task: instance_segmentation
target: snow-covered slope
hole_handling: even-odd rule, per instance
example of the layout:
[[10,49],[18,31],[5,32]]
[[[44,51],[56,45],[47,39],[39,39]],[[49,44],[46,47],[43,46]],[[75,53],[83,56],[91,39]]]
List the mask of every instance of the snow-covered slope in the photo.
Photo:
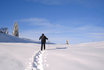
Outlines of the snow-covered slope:
[[31,67],[29,66],[32,62],[33,56],[35,56],[35,53],[37,53],[39,49],[40,44],[39,46],[39,44],[25,43],[0,43],[0,70],[24,70],[28,67]]
[[11,35],[0,33],[0,42],[11,42],[15,43],[13,42],[20,43],[40,43],[35,41],[34,41],[24,38],[19,38]]
[[[104,70],[104,42],[97,42],[93,43],[88,43],[73,45],[70,46],[66,49],[62,48],[64,49],[49,49],[43,54],[45,55],[44,58],[45,56],[44,61],[44,70]],[[58,45],[54,46],[57,47],[63,46],[62,45],[58,46],[60,45],[56,46]]]
[[67,46],[69,45],[64,45],[48,44],[45,46],[47,47],[46,51],[40,52],[40,44],[24,43],[0,43],[0,70],[104,70],[104,42],[96,42],[94,43],[88,43],[73,45]]
[[[0,33],[0,43],[36,43],[40,44],[40,41],[36,41],[25,38],[19,38],[11,35]],[[48,42],[46,43],[49,44],[54,44],[56,43]]]

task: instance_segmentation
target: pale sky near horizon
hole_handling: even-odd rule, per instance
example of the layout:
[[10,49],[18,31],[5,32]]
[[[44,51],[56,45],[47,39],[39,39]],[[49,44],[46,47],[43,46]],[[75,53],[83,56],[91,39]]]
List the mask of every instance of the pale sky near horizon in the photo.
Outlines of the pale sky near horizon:
[[10,35],[12,32],[13,25],[15,21],[18,23],[19,30],[20,34],[20,37],[29,38],[33,40],[37,40],[38,41],[39,36],[40,38],[41,33],[44,33],[49,39],[49,41],[56,43],[65,43],[65,40],[69,40],[69,43],[73,44],[80,43],[89,42],[104,41],[104,0],[0,0],[0,28],[3,27],[8,27]]

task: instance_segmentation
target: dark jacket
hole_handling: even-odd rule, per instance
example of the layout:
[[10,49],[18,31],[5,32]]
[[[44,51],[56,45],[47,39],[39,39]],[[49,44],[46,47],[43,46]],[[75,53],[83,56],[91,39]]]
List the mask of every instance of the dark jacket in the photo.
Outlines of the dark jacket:
[[49,39],[45,36],[44,35],[40,36],[39,41],[41,38],[41,43],[46,43],[46,38],[47,40]]

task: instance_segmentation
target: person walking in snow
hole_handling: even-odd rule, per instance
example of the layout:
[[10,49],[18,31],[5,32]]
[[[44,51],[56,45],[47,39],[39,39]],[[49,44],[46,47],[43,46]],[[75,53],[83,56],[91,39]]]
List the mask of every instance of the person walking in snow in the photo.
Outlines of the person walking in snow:
[[42,36],[40,36],[39,40],[41,40],[41,52],[43,49],[43,45],[44,47],[44,51],[45,49],[45,44],[47,39],[48,41],[48,39],[43,33]]

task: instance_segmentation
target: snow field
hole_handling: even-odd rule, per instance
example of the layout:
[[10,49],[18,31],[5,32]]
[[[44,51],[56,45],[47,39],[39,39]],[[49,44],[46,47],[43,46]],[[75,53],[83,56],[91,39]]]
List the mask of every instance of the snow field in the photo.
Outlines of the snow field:
[[[53,45],[57,48],[48,48],[47,52],[49,55],[47,57],[47,62],[49,66],[48,67],[44,67],[45,70],[104,70],[104,55],[103,57],[104,53],[103,55],[104,51],[104,42],[96,42],[92,43],[88,43],[73,45],[67,47],[66,45],[67,48],[63,48],[66,46],[62,45]],[[51,44],[49,47],[52,46]]]
[[46,44],[46,50],[44,51],[39,51],[40,49],[40,44],[26,43],[0,43],[0,70],[104,70],[104,42],[96,42],[92,43],[87,43],[79,44],[68,46],[60,44],[60,45],[53,44],[49,44],[48,47]]
[[40,48],[40,44],[26,43],[0,43],[0,70],[30,70],[31,69],[33,64],[32,65],[33,59],[34,57],[39,50]]

